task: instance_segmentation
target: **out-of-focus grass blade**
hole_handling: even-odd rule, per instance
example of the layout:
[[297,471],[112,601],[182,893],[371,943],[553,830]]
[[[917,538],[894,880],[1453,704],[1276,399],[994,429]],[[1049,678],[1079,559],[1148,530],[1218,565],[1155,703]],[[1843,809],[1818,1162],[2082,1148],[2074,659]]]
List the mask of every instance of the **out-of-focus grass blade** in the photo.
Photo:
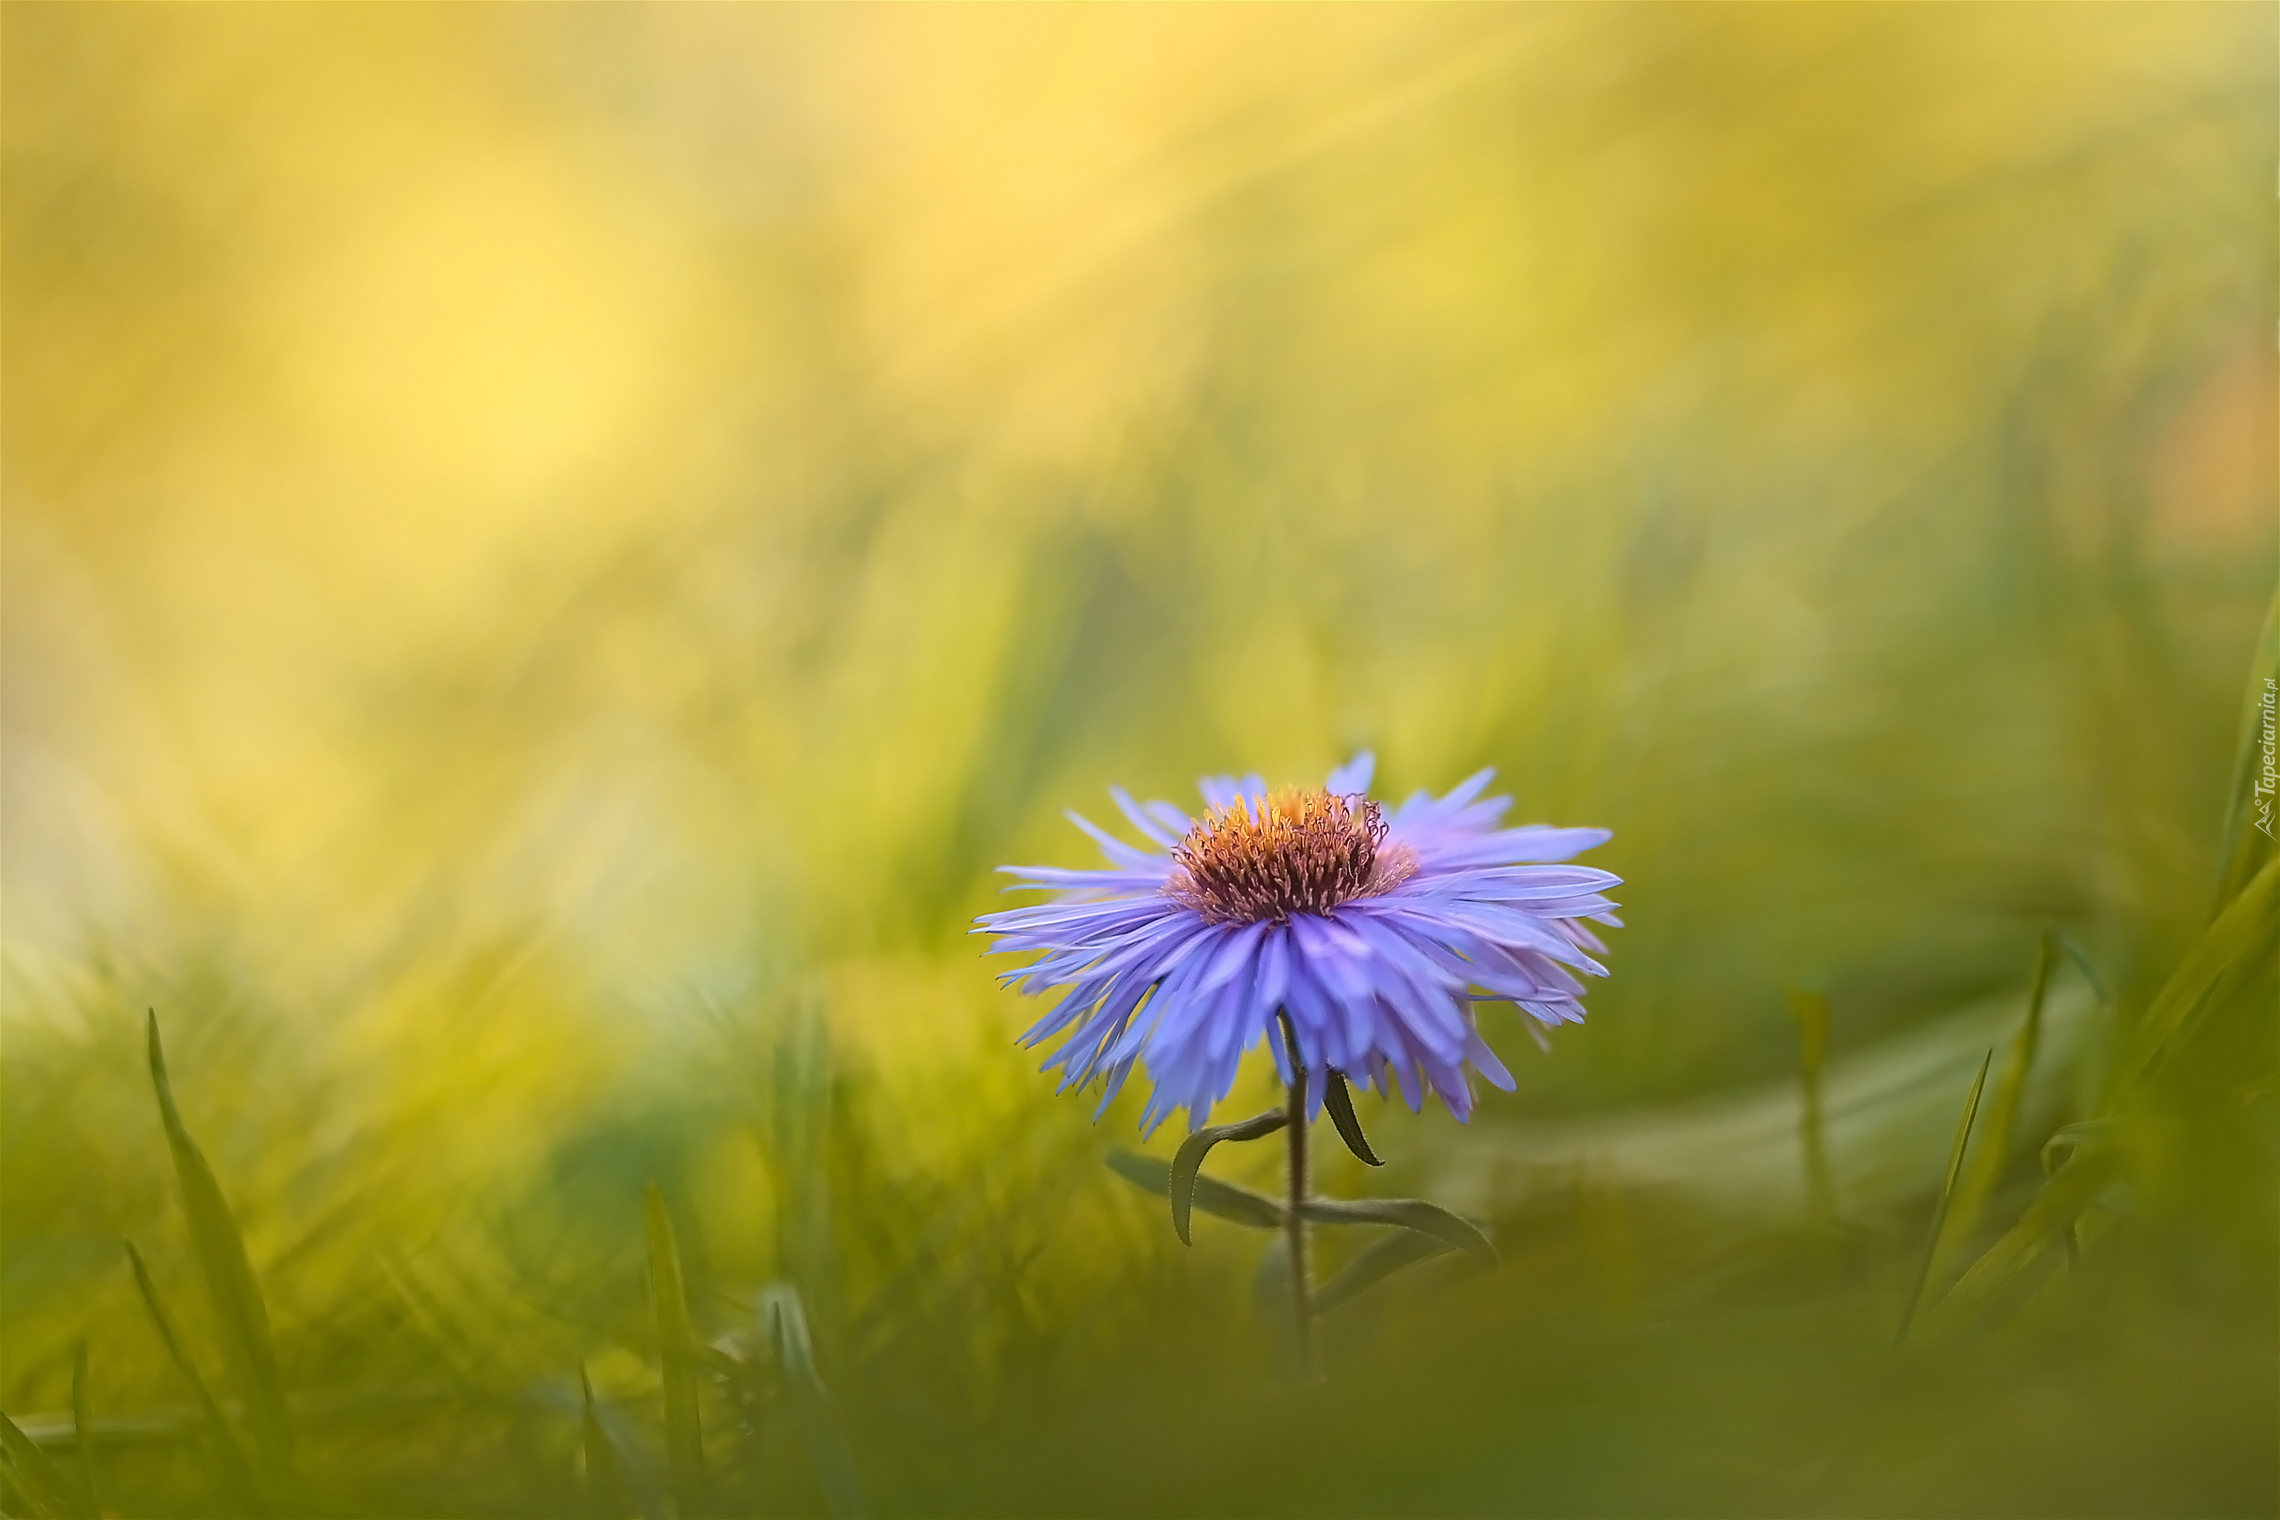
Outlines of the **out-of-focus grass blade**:
[[1920,1269],[1906,1301],[1896,1336],[1896,1344],[1906,1341],[1934,1264],[1993,1054],[1990,1049],[1975,1077],[1960,1119],[1932,1221]]
[[157,1291],[144,1260],[131,1240],[123,1242],[139,1292],[163,1345],[176,1368],[191,1389],[204,1418],[225,1486],[235,1492],[255,1513],[268,1513],[257,1477],[213,1393],[189,1357],[180,1336]]
[[2261,631],[2245,694],[2228,815],[2221,845],[2219,882],[2212,912],[2219,915],[2275,857],[2276,809],[2280,809],[2280,794],[2259,790],[2263,772],[2264,734],[2280,701],[2280,590],[2276,592]]
[[101,1514],[101,1487],[99,1472],[98,1439],[93,1418],[89,1347],[83,1336],[75,1349],[71,1394],[78,1487],[86,1510],[90,1514]]
[[1402,1268],[1449,1253],[1456,1248],[1439,1238],[1408,1230],[1398,1230],[1372,1243],[1314,1291],[1311,1303],[1316,1314],[1326,1313],[1341,1306]]
[[812,1341],[802,1300],[794,1285],[778,1283],[761,1290],[760,1311],[789,1400],[798,1432],[824,1489],[832,1514],[842,1520],[857,1520],[866,1513],[854,1466],[847,1452],[815,1362]]
[[2137,1025],[2127,1061],[2118,1076],[2125,1082],[2142,1074],[2168,1044],[2187,1033],[2204,999],[2221,975],[2246,956],[2269,951],[2280,939],[2275,909],[2280,903],[2280,855],[2273,855],[2196,940]]
[[192,1237],[196,1261],[222,1331],[225,1352],[237,1377],[255,1447],[272,1481],[290,1487],[295,1440],[287,1402],[272,1343],[269,1321],[241,1236],[210,1166],[182,1120],[169,1081],[154,1010],[147,1024],[149,1066]]
[[2102,980],[2089,956],[2071,937],[2055,929],[2048,931],[2060,948],[2064,950],[2082,974],[2098,1004],[2109,1007],[2111,999]]
[[1789,1009],[1799,1029],[1802,1100],[1799,1131],[1808,1213],[1812,1223],[1823,1228],[1834,1223],[1837,1210],[1833,1173],[1828,1157],[1823,1097],[1823,1079],[1826,1067],[1830,1015],[1826,998],[1818,993],[1791,988],[1786,995]]
[[65,1471],[7,1416],[0,1413],[0,1449],[4,1449],[9,1462],[9,1472],[19,1491],[40,1516],[69,1520],[95,1514],[83,1502]]
[[582,1401],[582,1442],[589,1502],[594,1514],[607,1520],[623,1520],[634,1511],[625,1486],[623,1464],[615,1445],[597,1415],[592,1388],[585,1367],[581,1364],[579,1372]]
[[1249,1141],[1277,1132],[1288,1124],[1288,1114],[1278,1108],[1235,1123],[1203,1128],[1186,1137],[1169,1166],[1168,1191],[1174,1230],[1184,1244],[1192,1245],[1190,1220],[1201,1165],[1209,1152],[1217,1143]]
[[1306,1218],[1319,1223],[1344,1225],[1369,1223],[1393,1225],[1438,1239],[1492,1268],[1500,1265],[1500,1257],[1486,1235],[1473,1223],[1438,1205],[1417,1199],[1355,1200],[1316,1198],[1307,1200],[1301,1208]]
[[[1284,1215],[1281,1206],[1265,1196],[1199,1174],[1194,1188],[1193,1207],[1207,1214],[1253,1228],[1270,1229],[1281,1227]],[[1114,1150],[1105,1158],[1110,1169],[1145,1192],[1161,1197],[1168,1192],[1170,1166],[1166,1162],[1132,1151]]]
[[1369,1144],[1354,1107],[1345,1074],[1332,1068],[1328,1073],[1325,1103],[1338,1133],[1352,1154],[1369,1166],[1380,1166],[1384,1164]]
[[2041,1149],[2039,1157],[2046,1177],[2054,1177],[2068,1165],[2079,1151],[2091,1145],[2109,1140],[2117,1131],[2117,1123],[2112,1117],[2080,1121],[2064,1126],[2052,1134]]
[[2032,1281],[2037,1269],[2050,1262],[2052,1248],[2071,1244],[2074,1221],[2123,1173],[2121,1148],[2091,1139],[2077,1148],[2045,1186],[2017,1225],[1990,1248],[1936,1305],[1936,1318],[1951,1322],[1989,1308]]
[[2040,938],[2025,1018],[2007,1050],[1978,1146],[1959,1184],[1942,1234],[1948,1241],[1968,1240],[2010,1157],[2013,1135],[2039,1042],[2046,993],[2055,956],[2055,936],[2046,930]]
[[676,1504],[684,1520],[702,1513],[706,1488],[703,1444],[699,1410],[699,1367],[683,1275],[672,1224],[659,1188],[653,1181],[645,1186],[645,1223],[651,1283],[659,1334],[667,1451],[671,1487]]

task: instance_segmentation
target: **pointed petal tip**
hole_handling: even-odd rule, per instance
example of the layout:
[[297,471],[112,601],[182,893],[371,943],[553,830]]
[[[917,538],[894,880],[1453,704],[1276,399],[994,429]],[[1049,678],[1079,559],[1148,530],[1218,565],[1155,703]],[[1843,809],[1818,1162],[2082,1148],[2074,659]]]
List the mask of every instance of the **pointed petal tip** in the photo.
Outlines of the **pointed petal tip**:
[[1375,752],[1366,749],[1359,752],[1345,764],[1333,769],[1326,782],[1326,790],[1338,795],[1349,795],[1368,792],[1374,775]]

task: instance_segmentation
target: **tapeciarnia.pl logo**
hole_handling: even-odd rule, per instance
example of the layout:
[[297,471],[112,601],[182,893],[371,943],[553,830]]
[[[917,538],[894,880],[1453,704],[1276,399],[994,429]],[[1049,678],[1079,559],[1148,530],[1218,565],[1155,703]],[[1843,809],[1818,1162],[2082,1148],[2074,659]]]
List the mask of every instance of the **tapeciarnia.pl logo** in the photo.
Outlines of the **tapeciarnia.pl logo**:
[[2256,827],[2270,838],[2274,836],[2272,798],[2276,788],[2275,754],[2276,746],[2276,724],[2275,720],[2276,682],[2274,677],[2266,677],[2259,703],[2261,718],[2260,756],[2261,768],[2255,784],[2252,800],[2256,817]]

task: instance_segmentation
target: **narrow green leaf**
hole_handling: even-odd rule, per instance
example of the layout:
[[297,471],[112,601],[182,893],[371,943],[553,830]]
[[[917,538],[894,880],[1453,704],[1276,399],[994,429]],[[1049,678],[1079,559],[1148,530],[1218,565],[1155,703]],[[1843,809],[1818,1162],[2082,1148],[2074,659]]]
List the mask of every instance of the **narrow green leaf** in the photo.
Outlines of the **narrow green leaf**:
[[2025,1016],[2007,1050],[2005,1064],[1998,1077],[1979,1144],[1961,1180],[1943,1231],[1942,1255],[1953,1243],[1970,1239],[1985,1204],[2009,1163],[2014,1133],[2038,1046],[2047,989],[2056,954],[2055,934],[2047,930],[2040,936]]
[[2068,955],[2082,974],[2100,1007],[2110,1006],[2111,999],[2103,982],[2089,956],[2073,939],[2062,932],[2051,930],[2056,942]]
[[2116,1121],[2110,1117],[2079,1121],[2062,1127],[2053,1133],[2040,1150],[2039,1157],[2046,1178],[2056,1176],[2080,1150],[2092,1144],[2101,1142],[2113,1135],[2117,1128]]
[[684,1280],[672,1224],[660,1191],[653,1181],[645,1186],[645,1221],[652,1292],[659,1331],[669,1475],[675,1502],[685,1520],[702,1512],[706,1487],[703,1445],[699,1411],[699,1369]]
[[[1284,1220],[1283,1208],[1271,1198],[1199,1174],[1193,1197],[1193,1207],[1207,1214],[1252,1228],[1271,1229],[1280,1228]],[[1105,1159],[1109,1168],[1141,1190],[1162,1198],[1168,1192],[1169,1163],[1139,1153],[1121,1149],[1111,1151]]]
[[1288,1124],[1287,1112],[1276,1108],[1243,1121],[1200,1129],[1185,1138],[1169,1167],[1167,1187],[1175,1232],[1184,1244],[1192,1245],[1190,1222],[1201,1164],[1211,1149],[1223,1141],[1247,1142],[1277,1132]]
[[1330,1069],[1324,1101],[1337,1132],[1351,1153],[1367,1165],[1380,1166],[1384,1164],[1369,1144],[1354,1108],[1346,1077],[1342,1071]]
[[1952,1321],[1990,1307],[2029,1284],[2052,1260],[2052,1248],[2071,1244],[2074,1222],[2123,1172],[2121,1147],[2101,1142],[2102,1136],[2088,1134],[2041,1190],[2018,1224],[1982,1255],[1935,1307],[1939,1318]]
[[140,1294],[168,1356],[191,1389],[202,1413],[226,1486],[256,1512],[267,1514],[262,1485],[227,1421],[218,1400],[189,1357],[174,1322],[163,1304],[143,1259],[131,1239],[123,1242]]
[[622,1410],[606,1399],[596,1399],[590,1406],[592,1418],[616,1462],[622,1493],[632,1512],[643,1520],[673,1520],[674,1506],[665,1481],[647,1457],[640,1433],[633,1429]]
[[623,1520],[634,1511],[626,1489],[623,1463],[615,1445],[598,1416],[592,1389],[585,1367],[581,1364],[579,1371],[582,1400],[582,1442],[589,1502],[595,1515],[606,1520]]
[[1896,1336],[1896,1342],[1905,1342],[1929,1280],[1993,1054],[1991,1049],[1985,1057],[1969,1092],[1952,1146],[1919,1272],[1906,1302]]
[[1341,1306],[1402,1268],[1450,1253],[1455,1248],[1440,1238],[1408,1230],[1398,1230],[1372,1243],[1314,1291],[1312,1302],[1315,1313],[1326,1313]]
[[290,1488],[295,1436],[271,1337],[269,1320],[240,1233],[211,1168],[182,1120],[168,1077],[154,1010],[147,1024],[149,1066],[193,1242],[195,1258],[221,1330],[225,1354],[235,1375],[257,1451],[274,1483]]
[[92,1395],[88,1343],[82,1336],[75,1349],[71,1394],[78,1487],[85,1511],[91,1515],[101,1514],[101,1487],[99,1475],[98,1439],[92,1413]]
[[2246,956],[2265,951],[2280,940],[2275,909],[2280,903],[2280,855],[2274,855],[2194,942],[2138,1023],[2130,1053],[2119,1075],[2125,1081],[2144,1073],[2166,1045],[2188,1033],[2206,994],[2225,971]]
[[1493,1268],[1500,1264],[1500,1257],[1486,1235],[1473,1223],[1438,1205],[1419,1199],[1376,1199],[1352,1200],[1309,1198],[1301,1207],[1306,1219],[1323,1224],[1388,1224],[1433,1237],[1471,1256],[1485,1266]]
[[815,1361],[812,1341],[802,1301],[795,1286],[780,1282],[762,1290],[761,1309],[780,1374],[786,1385],[796,1430],[820,1481],[832,1514],[842,1520],[859,1520],[866,1512],[853,1464],[846,1449]]
[[72,1483],[61,1467],[7,1416],[0,1413],[0,1445],[10,1462],[10,1473],[26,1500],[31,1503],[39,1515],[57,1520],[74,1520],[92,1513],[83,1508]]

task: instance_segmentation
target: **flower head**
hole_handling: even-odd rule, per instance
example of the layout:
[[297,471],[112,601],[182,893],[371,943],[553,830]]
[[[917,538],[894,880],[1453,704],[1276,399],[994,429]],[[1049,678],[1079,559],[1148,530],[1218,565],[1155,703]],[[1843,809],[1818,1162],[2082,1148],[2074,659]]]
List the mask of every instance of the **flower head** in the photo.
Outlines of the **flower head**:
[[[1365,753],[1317,788],[1268,789],[1260,778],[1205,778],[1200,820],[1162,802],[1137,803],[1119,788],[1110,794],[1147,847],[1130,845],[1071,812],[1070,819],[1100,844],[1108,869],[1002,868],[1054,900],[981,916],[978,931],[1003,937],[994,952],[1042,952],[1001,979],[1032,995],[1065,988],[1065,995],[1023,1038],[1031,1045],[1068,1033],[1044,1069],[1061,1069],[1063,1090],[1103,1076],[1111,1099],[1139,1064],[1154,1082],[1142,1125],[1150,1131],[1183,1107],[1194,1127],[1231,1091],[1243,1053],[1265,1039],[1287,1081],[1293,1076],[1280,1041],[1270,1038],[1278,1012],[1288,1014],[1306,1071],[1337,1070],[1387,1092],[1390,1078],[1414,1111],[1434,1092],[1461,1121],[1473,1107],[1467,1067],[1508,1091],[1514,1084],[1476,1025],[1477,1004],[1512,1003],[1540,1044],[1546,1027],[1583,1019],[1579,973],[1605,975],[1590,953],[1606,950],[1584,921],[1613,925],[1610,872],[1561,863],[1611,837],[1601,828],[1497,827],[1510,799],[1479,799],[1494,772],[1482,771],[1439,800],[1420,792],[1391,812],[1367,795],[1373,758]],[[1307,1084],[1318,1104],[1325,1082]]]

